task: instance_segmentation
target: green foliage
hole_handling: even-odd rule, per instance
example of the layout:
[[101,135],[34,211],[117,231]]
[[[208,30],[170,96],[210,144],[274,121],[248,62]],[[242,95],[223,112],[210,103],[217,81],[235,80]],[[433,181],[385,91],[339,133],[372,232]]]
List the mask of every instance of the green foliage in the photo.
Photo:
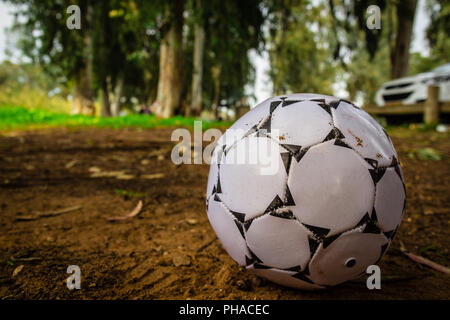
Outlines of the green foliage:
[[39,109],[49,111],[65,113],[69,113],[71,108],[71,103],[65,98],[58,95],[53,96],[49,97],[48,93],[38,88],[31,87],[26,85],[16,89],[0,87],[0,105],[11,105],[34,106]]
[[414,75],[420,73],[428,72],[438,66],[448,61],[445,61],[439,57],[431,55],[429,56],[422,56],[422,54],[418,52],[415,52],[410,54],[410,66],[409,73],[410,75]]
[[203,6],[191,8],[192,17],[186,21],[190,31],[190,36],[186,48],[185,61],[187,78],[185,87],[190,88],[189,83],[192,78],[192,48],[194,25],[199,19],[199,11],[203,15],[206,37],[205,41],[203,90],[204,94],[205,105],[211,105],[214,94],[214,83],[212,73],[212,67],[220,67],[220,89],[219,100],[225,100],[227,105],[233,105],[239,103],[240,99],[245,96],[245,86],[254,82],[254,68],[248,56],[248,50],[253,49],[258,49],[263,41],[262,28],[264,18],[261,8],[263,1],[259,0],[236,1],[211,0],[201,2]]
[[[390,77],[390,55],[394,41],[397,2],[382,0],[360,0],[353,2],[345,0],[228,0],[186,0],[184,15],[183,41],[184,81],[183,104],[189,105],[191,88],[194,27],[199,23],[204,26],[206,36],[204,49],[203,104],[206,110],[213,102],[216,82],[212,70],[220,69],[219,100],[230,106],[241,104],[246,96],[245,89],[254,83],[255,71],[248,54],[251,49],[261,50],[265,46],[269,53],[271,68],[269,75],[272,80],[275,94],[294,92],[317,92],[327,94],[336,94],[335,83],[344,83],[350,100],[362,101],[363,105],[373,105],[376,91]],[[4,63],[0,66],[0,105],[18,105],[62,112],[70,111],[69,94],[73,89],[76,77],[87,73],[85,68],[92,62],[93,77],[88,81],[94,90],[94,98],[99,98],[99,90],[111,93],[110,97],[115,98],[115,89],[122,79],[121,106],[133,111],[138,104],[148,105],[155,100],[158,84],[160,43],[172,21],[164,14],[165,0],[147,0],[75,1],[82,11],[81,30],[69,30],[66,26],[66,8],[75,2],[71,0],[5,0],[18,5],[16,13],[20,17],[14,27],[20,37],[19,48],[33,63],[17,66]],[[428,71],[437,66],[447,62],[450,49],[450,2],[442,0],[427,0],[427,9],[432,20],[426,34],[431,47],[429,58],[414,52],[410,58],[410,74]],[[382,10],[381,31],[366,28],[366,10],[370,4],[377,4]]]
[[[110,128],[137,127],[144,128],[167,127],[181,127],[192,128],[197,119],[193,118],[185,118],[180,116],[164,119],[158,118],[153,115],[131,115],[107,118],[82,115],[70,115],[62,113],[51,112],[39,109],[29,109],[22,107],[0,106],[0,130],[23,129],[29,127],[52,127],[56,126],[75,127],[89,127]],[[202,121],[202,129],[215,128],[223,128],[227,127],[231,124],[227,122],[209,121]]]
[[59,83],[53,78],[47,75],[38,65],[32,64],[13,64],[5,60],[0,66],[0,105],[4,105],[8,104],[13,105],[33,106],[37,108],[50,111],[65,112],[70,112],[70,104],[67,98],[67,88]]
[[441,65],[449,62],[450,58],[449,54],[450,50],[450,4],[448,1],[434,0],[427,0],[427,10],[430,15],[431,20],[426,32],[427,32],[427,37],[430,47],[430,53],[427,57],[418,52],[411,53],[410,58],[410,74],[413,75],[419,73],[427,72]]
[[427,36],[431,49],[431,57],[443,63],[449,62],[450,42],[450,2],[445,0],[428,0],[427,3],[428,10],[431,18],[430,24],[427,30]]
[[417,158],[420,160],[427,160],[438,161],[442,160],[442,156],[439,152],[432,148],[417,148],[419,149],[412,150],[408,152],[408,156],[413,159]]
[[349,99],[355,101],[356,97],[361,97],[364,105],[375,105],[375,95],[377,91],[383,83],[389,80],[389,76],[390,68],[389,63],[385,62],[389,60],[389,51],[385,40],[383,38],[379,44],[379,48],[372,59],[361,43],[359,47],[355,50],[351,56],[350,61],[347,65],[345,72],[347,76],[346,81],[346,86],[349,93]]
[[294,92],[317,92],[325,94],[333,94],[332,85],[335,81],[337,64],[331,58],[330,48],[331,26],[329,17],[320,14],[325,8],[323,2],[314,7],[310,1],[297,1],[291,6],[275,7],[271,17],[269,51],[271,66],[269,74],[272,80],[275,94]]
[[138,198],[145,197],[148,195],[145,193],[133,192],[133,191],[121,189],[115,189],[115,194],[128,198]]
[[75,2],[68,0],[52,1],[22,0],[8,0],[8,2],[20,5],[16,9],[16,15],[22,19],[15,22],[14,29],[20,37],[19,48],[25,56],[40,64],[45,72],[71,89],[74,79],[82,69],[86,67],[89,61],[93,61],[93,70],[94,76],[92,80],[93,88],[97,90],[102,87],[107,80],[112,91],[119,77],[123,77],[125,85],[123,92],[126,102],[134,97],[145,103],[150,97],[155,95],[158,76],[158,52],[161,29],[156,18],[162,9],[163,0],[152,1],[138,0],[93,1],[81,0],[76,2],[81,11],[81,30],[69,30],[66,26],[67,13],[66,8]]
[[[171,22],[164,14],[165,0],[125,0],[97,1],[81,0],[75,3],[81,8],[81,30],[69,30],[66,26],[66,8],[75,2],[68,0],[51,1],[23,0],[7,0],[11,3],[23,5],[15,11],[26,23],[15,23],[15,29],[20,36],[20,48],[23,54],[42,66],[46,73],[64,83],[67,87],[72,88],[74,84],[74,78],[92,61],[93,76],[90,80],[96,97],[100,97],[98,92],[105,89],[112,93],[119,80],[123,80],[122,102],[128,107],[138,104],[149,104],[155,99],[158,81],[160,43]],[[220,100],[225,99],[228,104],[234,104],[245,95],[244,88],[254,80],[253,67],[248,57],[248,50],[259,47],[263,40],[261,29],[264,19],[261,9],[263,0],[233,1],[213,0],[187,0],[185,13],[184,44],[185,75],[184,94],[185,100],[189,100],[189,95],[192,67],[193,25],[199,21],[205,25],[207,37],[205,43],[204,66],[204,105],[210,105],[214,95],[214,88],[211,72],[211,68],[219,66],[221,70],[220,81]]]
[[112,87],[114,87],[119,77],[123,77],[125,85],[123,94],[128,100],[132,97],[136,97],[142,102],[146,102],[150,97],[154,98],[156,91],[151,88],[156,88],[158,77],[158,50],[162,32],[158,28],[156,17],[162,12],[162,1],[131,1],[115,0],[113,1],[97,1],[92,3],[92,28],[94,73],[97,87],[101,86],[102,82],[108,78]]
[[419,250],[419,255],[430,255],[430,253],[435,254],[443,258],[444,258],[444,255],[442,253],[442,249],[439,247],[435,245],[429,245],[424,247]]
[[[66,27],[66,9],[73,1],[66,0],[62,1],[42,0],[9,0],[8,2],[18,5],[15,12],[16,16],[22,19],[15,22],[13,29],[19,36],[19,47],[24,55],[31,59],[35,63],[39,63],[47,73],[62,80],[68,81],[76,75],[77,71],[85,65],[85,47],[84,38],[88,29],[85,20],[86,15],[82,15],[82,28],[74,32]],[[84,11],[89,0],[81,0],[77,3]]]
[[450,2],[441,0],[427,0],[427,11],[430,16],[430,23],[426,31],[428,41],[430,48],[430,52],[429,56],[423,56],[420,52],[412,53],[410,56],[410,74],[412,75],[418,73],[427,72],[443,64],[450,62],[450,58],[449,54],[450,50]]

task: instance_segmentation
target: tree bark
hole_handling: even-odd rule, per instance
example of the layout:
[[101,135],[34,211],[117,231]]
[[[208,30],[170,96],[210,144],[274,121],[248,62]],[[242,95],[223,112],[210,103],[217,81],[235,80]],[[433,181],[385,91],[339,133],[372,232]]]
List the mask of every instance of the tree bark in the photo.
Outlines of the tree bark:
[[[85,46],[84,51],[84,67],[79,70],[77,75],[75,76],[73,113],[93,115],[95,114],[95,109],[92,85],[93,77],[93,52],[92,31],[88,27],[88,31],[84,32],[84,42]],[[89,5],[86,20],[90,22],[92,9]]]
[[91,79],[92,74],[86,68],[80,70],[78,74],[75,78],[74,94],[73,107],[73,113],[78,114],[82,114],[95,115],[95,110],[94,101],[93,97],[91,84],[92,78]]
[[116,82],[116,83],[112,97],[111,102],[111,115],[114,116],[118,116],[120,112],[120,99],[122,95],[124,82],[123,80],[123,76],[119,76]]
[[173,116],[176,109],[180,107],[182,98],[183,80],[183,57],[182,36],[184,0],[174,0],[171,5],[166,3],[165,14],[167,20],[168,18],[169,28],[163,37],[160,49],[160,61],[157,98],[155,103],[156,107],[155,111],[158,116],[165,118]]
[[109,96],[109,91],[107,79],[104,79],[102,82],[101,92],[102,94],[101,117],[110,117],[111,115],[110,103]]
[[213,66],[211,70],[213,82],[214,82],[214,94],[212,106],[212,109],[216,119],[218,118],[218,109],[220,101],[220,89],[221,81],[220,83],[221,70],[221,66],[219,65],[215,65],[217,66]]
[[203,68],[203,56],[204,52],[205,32],[204,27],[202,23],[197,23],[195,26],[194,53],[193,60],[193,64],[192,91],[192,97],[190,111],[191,109],[191,115],[197,116],[200,115],[202,108],[202,90]]
[[391,54],[391,78],[394,79],[404,77],[408,75],[409,65],[409,52],[412,34],[413,30],[413,26],[417,0],[404,0],[398,1],[397,8],[397,27],[394,51]]

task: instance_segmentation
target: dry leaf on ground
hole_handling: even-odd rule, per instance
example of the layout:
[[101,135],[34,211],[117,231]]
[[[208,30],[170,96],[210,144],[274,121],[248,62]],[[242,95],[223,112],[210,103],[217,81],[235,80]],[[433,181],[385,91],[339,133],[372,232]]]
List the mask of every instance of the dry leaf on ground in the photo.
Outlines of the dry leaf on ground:
[[124,216],[112,217],[108,218],[108,221],[114,222],[115,221],[119,221],[131,218],[139,214],[142,209],[143,205],[142,200],[140,200],[134,210],[128,214]]

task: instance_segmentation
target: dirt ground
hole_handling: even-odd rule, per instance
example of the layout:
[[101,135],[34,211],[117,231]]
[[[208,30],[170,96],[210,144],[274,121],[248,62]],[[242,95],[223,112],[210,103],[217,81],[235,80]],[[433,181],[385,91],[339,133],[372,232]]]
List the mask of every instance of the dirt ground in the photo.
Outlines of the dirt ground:
[[[405,130],[393,137],[404,170],[408,198],[404,220],[391,247],[381,263],[382,290],[367,290],[364,278],[319,292],[304,292],[280,287],[257,278],[236,265],[222,248],[207,220],[205,209],[205,189],[209,169],[207,165],[174,165],[170,160],[171,147],[170,129],[141,130],[131,129],[45,129],[35,131],[2,133],[0,139],[0,299],[450,299],[450,276],[413,262],[400,252],[400,240],[411,251],[449,267],[450,159],[450,140],[448,135]],[[431,146],[443,155],[442,161],[426,161],[412,158],[407,155],[412,150]],[[68,290],[66,286],[68,265],[78,265],[81,270],[81,290]],[[125,215],[134,209],[141,199],[145,205],[140,215],[123,221],[109,222],[108,217]],[[62,213],[56,211],[78,205],[81,209]],[[47,212],[57,215],[43,216]]]

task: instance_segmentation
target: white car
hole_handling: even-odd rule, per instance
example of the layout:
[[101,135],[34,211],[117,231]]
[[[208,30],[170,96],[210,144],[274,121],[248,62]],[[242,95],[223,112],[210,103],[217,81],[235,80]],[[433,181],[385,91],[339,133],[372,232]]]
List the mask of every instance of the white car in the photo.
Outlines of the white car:
[[392,103],[409,104],[414,104],[424,102],[427,97],[427,87],[430,85],[436,85],[440,87],[439,96],[439,102],[446,102],[450,101],[450,62],[425,73],[422,73],[409,77],[400,78],[384,83],[377,92],[375,97],[375,101],[378,106],[384,106]]

